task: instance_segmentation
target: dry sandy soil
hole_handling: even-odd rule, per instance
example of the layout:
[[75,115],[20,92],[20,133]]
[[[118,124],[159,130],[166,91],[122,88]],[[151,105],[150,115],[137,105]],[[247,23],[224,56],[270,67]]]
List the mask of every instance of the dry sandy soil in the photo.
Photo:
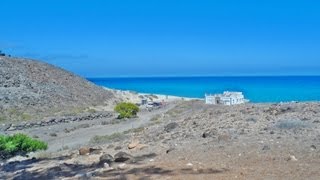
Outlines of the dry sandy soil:
[[[30,129],[23,132],[33,135],[37,134],[40,139],[47,140],[51,146],[48,152],[42,152],[31,154],[29,158],[23,159],[16,158],[2,164],[0,168],[0,176],[10,179],[160,179],[320,179],[320,103],[251,104],[229,106],[205,105],[201,100],[173,102],[166,107],[150,112],[143,112],[135,119],[101,125],[102,120],[96,120],[90,121],[90,127],[81,128],[78,124],[66,124],[63,128],[53,126],[49,129]],[[80,148],[89,152],[85,155],[80,155],[79,147],[90,147],[94,149]],[[69,132],[62,132],[64,128],[72,129],[72,127],[78,127]],[[66,142],[64,146],[59,145],[58,140]],[[57,133],[56,137],[47,136],[53,132]],[[93,138],[94,135],[100,135]]]

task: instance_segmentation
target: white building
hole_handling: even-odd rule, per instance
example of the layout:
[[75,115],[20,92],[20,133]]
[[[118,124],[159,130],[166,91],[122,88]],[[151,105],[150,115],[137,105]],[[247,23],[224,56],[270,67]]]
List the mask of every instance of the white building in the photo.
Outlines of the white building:
[[241,92],[232,92],[226,91],[222,93],[224,94],[213,94],[215,95],[207,94],[205,96],[205,103],[208,104],[216,104],[229,105],[242,104],[247,102],[249,101],[245,99],[243,93]]

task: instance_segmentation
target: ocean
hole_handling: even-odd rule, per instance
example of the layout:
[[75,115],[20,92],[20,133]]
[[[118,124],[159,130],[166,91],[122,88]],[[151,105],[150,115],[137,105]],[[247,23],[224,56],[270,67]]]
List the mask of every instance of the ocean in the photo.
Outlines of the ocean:
[[278,102],[301,101],[320,101],[320,76],[287,76],[253,77],[249,76],[247,77],[155,77],[123,78],[88,78],[88,80],[98,85],[110,88],[124,90],[129,90],[144,93],[157,94],[161,94],[197,98],[204,98],[205,93],[221,93],[224,91],[239,91],[243,92],[246,98],[253,102],[259,103],[260,102]]

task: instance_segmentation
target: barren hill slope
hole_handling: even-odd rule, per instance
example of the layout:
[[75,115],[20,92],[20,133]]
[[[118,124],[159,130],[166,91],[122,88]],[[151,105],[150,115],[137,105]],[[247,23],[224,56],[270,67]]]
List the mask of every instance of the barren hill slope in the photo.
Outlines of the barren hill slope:
[[17,58],[0,57],[0,120],[23,120],[34,119],[49,115],[53,115],[57,113],[64,112],[78,111],[89,106],[104,105],[110,102],[114,97],[113,93],[95,85],[92,83],[74,74],[57,67],[41,62],[33,60]]

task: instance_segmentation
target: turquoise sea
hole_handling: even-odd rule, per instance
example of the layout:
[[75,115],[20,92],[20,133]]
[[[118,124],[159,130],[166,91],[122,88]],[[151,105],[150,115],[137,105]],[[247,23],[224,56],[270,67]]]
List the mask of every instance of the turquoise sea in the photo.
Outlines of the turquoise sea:
[[205,93],[220,93],[224,91],[239,91],[243,92],[246,98],[253,102],[276,102],[299,101],[320,101],[320,76],[291,76],[253,77],[248,77],[150,77],[146,78],[142,77],[136,78],[89,78],[87,79],[98,85],[110,88],[125,90],[130,90],[143,93],[162,94],[189,97],[204,98]]

